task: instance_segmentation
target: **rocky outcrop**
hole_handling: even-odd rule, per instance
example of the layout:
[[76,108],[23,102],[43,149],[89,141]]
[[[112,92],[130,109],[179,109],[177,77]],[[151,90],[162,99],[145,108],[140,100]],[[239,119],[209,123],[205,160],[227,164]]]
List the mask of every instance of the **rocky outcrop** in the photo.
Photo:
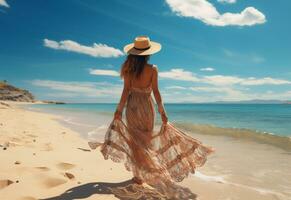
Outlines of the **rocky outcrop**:
[[34,101],[34,97],[29,91],[17,88],[13,86],[6,83],[7,82],[1,82],[0,80],[0,100],[16,101],[23,102],[32,102]]

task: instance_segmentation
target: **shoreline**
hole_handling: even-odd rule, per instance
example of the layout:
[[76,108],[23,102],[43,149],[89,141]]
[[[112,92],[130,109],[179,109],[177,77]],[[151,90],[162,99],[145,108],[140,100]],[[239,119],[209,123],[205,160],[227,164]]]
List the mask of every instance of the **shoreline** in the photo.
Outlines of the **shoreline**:
[[[117,199],[112,192],[108,191],[108,187],[113,188],[124,183],[131,178],[131,173],[125,170],[123,165],[104,160],[99,151],[90,151],[86,139],[80,137],[80,134],[63,125],[57,121],[60,116],[23,109],[16,104],[7,103],[12,107],[0,109],[0,132],[0,145],[9,142],[9,146],[6,150],[0,149],[0,158],[3,162],[0,167],[0,199],[7,199],[26,200],[45,199],[51,197],[66,197],[63,195],[72,195],[67,197],[81,198],[86,199]],[[197,171],[196,175],[191,176],[183,181],[181,185],[189,187],[193,193],[197,195],[200,200],[224,199],[228,198],[243,199],[265,200],[272,199],[289,199],[285,195],[291,191],[282,192],[280,187],[269,188],[263,183],[259,183],[248,184],[247,174],[242,174],[247,172],[239,166],[235,166],[236,171],[231,174],[224,168],[235,163],[237,155],[243,155],[252,152],[257,152],[259,158],[263,156],[265,150],[261,147],[268,149],[267,153],[273,152],[274,154],[269,155],[270,162],[275,160],[277,155],[284,153],[284,151],[265,145],[259,145],[252,142],[239,142],[229,138],[195,134],[194,136],[205,143],[214,146],[218,152],[215,155],[210,157],[206,165]],[[278,181],[284,176],[272,177],[272,180],[266,179],[270,172],[264,172],[261,179],[268,182],[273,181]],[[229,151],[234,148],[240,151],[235,154]],[[73,191],[71,194],[62,194],[69,189]],[[247,166],[252,168],[247,170],[255,170],[258,166]],[[102,185],[103,191],[98,193],[97,187],[100,189]],[[240,160],[247,160],[250,158],[241,158]],[[290,174],[286,174],[284,178],[288,178]],[[14,182],[8,186],[9,180]],[[274,167],[267,170],[274,171]],[[146,194],[146,189],[141,190]],[[285,159],[285,156],[279,159]],[[256,165],[261,163],[252,163]],[[96,186],[98,182],[100,187]],[[15,164],[18,160],[19,164]],[[69,174],[73,174],[74,178]]]
[[[234,127],[226,127],[209,124],[199,124],[187,122],[175,121],[171,121],[174,125],[188,133],[194,133],[203,135],[207,135],[227,137],[243,140],[255,141],[259,143],[268,144],[287,151],[291,153],[291,136],[282,134],[274,133],[253,129]],[[77,112],[72,110],[64,113],[64,111],[54,111],[53,113],[54,108],[34,108],[29,106],[24,108],[26,109],[39,112],[51,113],[59,115],[63,117],[60,121],[60,123],[73,130],[79,132],[82,137],[86,139],[90,138],[96,131],[105,133],[108,126],[113,118],[113,114],[111,112],[97,113],[93,114],[89,112],[79,111]],[[162,122],[156,121],[155,125],[155,129],[158,130]],[[87,121],[90,119],[95,119],[94,123],[93,121]],[[104,139],[99,137],[98,139]]]

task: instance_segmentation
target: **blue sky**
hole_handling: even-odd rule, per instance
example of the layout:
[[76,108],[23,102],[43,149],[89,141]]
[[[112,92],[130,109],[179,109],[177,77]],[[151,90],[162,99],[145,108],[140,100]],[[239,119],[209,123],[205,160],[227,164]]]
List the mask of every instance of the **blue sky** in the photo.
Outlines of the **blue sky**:
[[291,2],[284,0],[270,1],[250,0],[197,0],[110,0],[106,1],[92,0],[52,0],[48,1],[30,0],[0,0],[0,80],[4,79],[17,86],[28,89],[39,99],[58,100],[72,102],[118,102],[122,87],[122,81],[117,75],[125,56],[122,50],[124,45],[131,42],[138,35],[147,35],[154,41],[160,42],[163,47],[161,52],[152,56],[150,62],[158,65],[160,88],[165,102],[192,102],[229,101],[259,99],[270,99],[291,100],[291,61],[290,57],[291,43],[291,15],[290,11]]

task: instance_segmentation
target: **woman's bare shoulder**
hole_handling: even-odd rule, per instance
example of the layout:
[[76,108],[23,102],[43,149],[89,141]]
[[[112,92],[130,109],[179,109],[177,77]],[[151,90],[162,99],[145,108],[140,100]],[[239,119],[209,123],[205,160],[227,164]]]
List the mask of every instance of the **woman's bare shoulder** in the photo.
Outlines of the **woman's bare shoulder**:
[[152,66],[152,70],[154,74],[157,74],[158,73],[158,69],[157,65],[153,64]]
[[147,68],[154,71],[157,71],[158,69],[157,65],[153,64],[149,64],[148,63]]

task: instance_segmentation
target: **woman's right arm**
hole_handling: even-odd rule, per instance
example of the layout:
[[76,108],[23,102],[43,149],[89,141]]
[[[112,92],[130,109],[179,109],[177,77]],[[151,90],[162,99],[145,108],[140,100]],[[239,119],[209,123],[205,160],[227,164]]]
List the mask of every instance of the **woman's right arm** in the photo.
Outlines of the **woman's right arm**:
[[153,71],[152,84],[153,93],[157,104],[158,106],[158,110],[161,116],[163,123],[167,123],[168,121],[168,119],[166,113],[160,93],[158,86],[158,71],[157,67],[153,67]]

